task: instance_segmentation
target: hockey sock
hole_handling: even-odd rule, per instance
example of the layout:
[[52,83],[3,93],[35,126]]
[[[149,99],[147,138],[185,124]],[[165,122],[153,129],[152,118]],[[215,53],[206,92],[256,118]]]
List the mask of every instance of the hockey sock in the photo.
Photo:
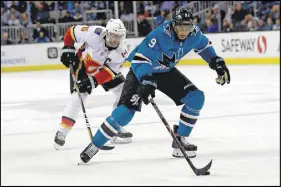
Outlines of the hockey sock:
[[185,105],[184,105],[181,111],[180,116],[179,125],[178,134],[182,136],[189,136],[196,122],[199,115],[199,111],[194,111],[194,110],[190,108]]
[[109,140],[114,136],[117,134],[120,129],[120,126],[113,120],[111,116],[107,118],[106,119],[96,133],[93,138],[93,142],[95,146],[100,147],[101,147]]
[[115,109],[112,113],[111,117],[115,120],[117,124],[123,127],[127,125],[132,119],[135,113],[135,110],[131,109],[128,109],[125,105],[121,105]]
[[135,111],[128,109],[125,105],[121,105],[115,109],[112,113],[112,115],[107,118],[101,126],[96,133],[93,138],[93,142],[97,147],[101,147],[109,140],[114,136],[120,131],[120,126],[124,126],[128,124],[130,122],[134,115]]
[[[60,124],[59,131],[65,133],[63,134],[68,134],[71,130],[75,124],[75,122],[81,109],[81,104],[80,99],[75,91],[71,96],[70,99],[71,99],[69,103],[65,108],[63,113],[62,120]],[[86,93],[81,93],[81,95],[84,103],[86,101],[88,94]]]
[[179,125],[178,134],[182,136],[189,136],[197,120],[201,110],[204,104],[204,100],[205,100],[203,92],[199,90],[195,90],[187,93],[185,97],[182,99],[180,100],[185,104],[182,109],[180,116]]
[[60,126],[59,131],[65,133],[63,134],[68,134],[71,130],[75,123],[75,120],[72,119],[68,117],[64,116],[62,116],[62,120]]

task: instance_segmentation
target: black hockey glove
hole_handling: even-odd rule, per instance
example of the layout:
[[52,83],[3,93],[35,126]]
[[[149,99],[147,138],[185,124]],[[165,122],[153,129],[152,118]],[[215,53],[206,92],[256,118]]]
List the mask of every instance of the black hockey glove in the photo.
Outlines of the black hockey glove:
[[82,93],[88,92],[88,94],[91,94],[93,88],[95,88],[99,85],[98,84],[95,78],[91,76],[88,76],[88,78],[83,78],[85,79],[79,80],[77,81],[77,85],[79,89],[79,92]]
[[69,68],[69,64],[72,64],[74,68],[75,66],[76,68],[76,64],[78,64],[78,58],[77,58],[75,53],[76,51],[74,46],[64,46],[62,50],[61,61],[67,68]]
[[141,89],[140,90],[140,95],[143,100],[143,102],[147,105],[149,102],[149,94],[153,99],[155,96],[155,91],[157,87],[157,83],[156,82],[153,78],[152,76],[146,76],[142,78],[141,77],[140,85]]
[[227,81],[227,84],[229,84],[231,79],[230,78],[230,74],[228,69],[227,66],[226,66],[223,58],[216,56],[218,57],[213,58],[211,61],[211,63],[209,63],[209,67],[217,72],[218,77],[216,79],[217,84],[224,85]]

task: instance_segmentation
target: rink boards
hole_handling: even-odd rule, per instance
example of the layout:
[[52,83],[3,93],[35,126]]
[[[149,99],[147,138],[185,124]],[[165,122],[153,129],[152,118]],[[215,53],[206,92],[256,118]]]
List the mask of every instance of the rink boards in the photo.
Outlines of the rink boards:
[[[224,58],[227,64],[280,64],[280,31],[266,31],[262,32],[245,32],[227,33],[205,34],[212,42],[218,56],[220,56]],[[61,50],[63,46],[63,42],[55,42],[53,43],[29,44],[1,46],[1,72],[13,72],[20,71],[41,70],[64,69],[64,66],[61,64],[60,59]],[[179,65],[206,65],[206,62],[198,55],[192,51],[186,55],[179,63]],[[125,41],[128,48],[129,52],[135,48],[144,38],[129,38]],[[82,44],[76,44],[77,48]],[[130,66],[126,62],[125,66]]]

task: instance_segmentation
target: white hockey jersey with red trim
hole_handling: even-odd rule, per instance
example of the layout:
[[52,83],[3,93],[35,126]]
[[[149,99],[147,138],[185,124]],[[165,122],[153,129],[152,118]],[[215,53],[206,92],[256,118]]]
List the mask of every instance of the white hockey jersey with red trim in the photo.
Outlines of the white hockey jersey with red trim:
[[83,43],[83,46],[80,48],[81,52],[81,56],[88,75],[95,76],[98,80],[99,84],[106,82],[114,78],[117,73],[119,73],[122,66],[125,61],[125,59],[128,55],[128,51],[126,46],[122,41],[116,49],[110,50],[105,46],[105,31],[106,31],[105,27],[99,26],[76,25],[76,26],[71,27],[70,32],[71,38],[77,43]]

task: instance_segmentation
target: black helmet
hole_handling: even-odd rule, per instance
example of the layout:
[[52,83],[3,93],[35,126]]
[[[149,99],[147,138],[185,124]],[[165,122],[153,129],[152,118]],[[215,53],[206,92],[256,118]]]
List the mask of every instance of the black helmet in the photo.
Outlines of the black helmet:
[[179,25],[188,25],[192,26],[194,25],[193,21],[194,19],[193,15],[190,10],[189,10],[185,8],[179,8],[175,10],[172,17],[172,21],[174,26]]

